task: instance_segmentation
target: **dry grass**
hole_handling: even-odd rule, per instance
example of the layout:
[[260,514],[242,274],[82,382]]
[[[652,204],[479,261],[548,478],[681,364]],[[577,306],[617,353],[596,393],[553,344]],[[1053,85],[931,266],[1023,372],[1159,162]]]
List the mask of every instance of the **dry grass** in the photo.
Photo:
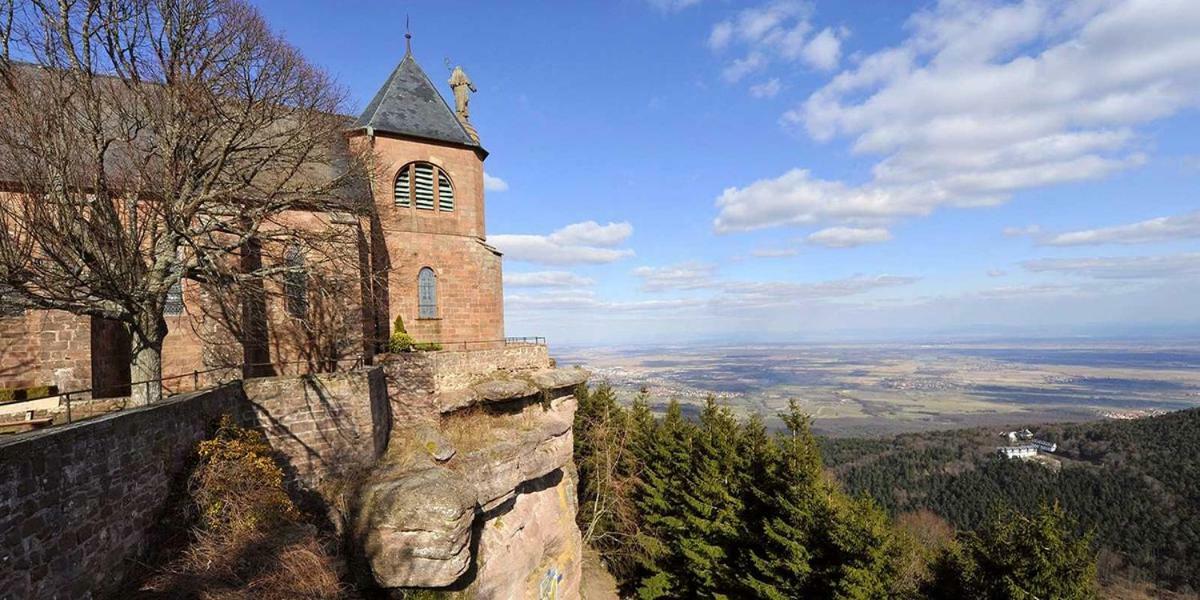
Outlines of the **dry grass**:
[[512,416],[490,412],[477,405],[442,416],[440,424],[441,432],[448,442],[460,453],[469,453],[493,444],[503,431],[513,426]]
[[238,427],[226,416],[215,438],[200,443],[200,461],[190,480],[189,493],[200,524],[193,532],[193,540],[183,553],[141,587],[145,597],[194,598],[209,600],[258,599],[337,599],[347,595],[340,578],[342,566],[331,549],[336,547],[335,540],[321,536],[314,526],[307,524],[286,493],[282,471],[271,456],[269,445],[258,432]]
[[179,559],[170,564],[142,587],[142,592],[150,596],[169,598],[195,598],[207,600],[235,600],[334,599],[346,597],[339,575],[340,566],[312,526],[291,524],[253,535],[231,536],[200,534]]

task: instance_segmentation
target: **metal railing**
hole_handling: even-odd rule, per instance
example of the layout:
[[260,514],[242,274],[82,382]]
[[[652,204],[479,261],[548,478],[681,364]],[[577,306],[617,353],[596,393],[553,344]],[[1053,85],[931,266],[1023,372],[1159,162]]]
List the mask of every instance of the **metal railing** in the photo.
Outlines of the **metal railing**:
[[[0,407],[43,400],[57,397],[65,409],[66,423],[74,422],[72,401],[87,402],[118,401],[125,398],[132,399],[132,391],[139,386],[144,386],[144,397],[147,405],[151,396],[151,385],[159,384],[160,397],[201,390],[201,377],[220,372],[224,375],[213,379],[205,378],[206,390],[235,380],[285,375],[289,365],[302,365],[308,367],[304,374],[338,371],[343,363],[350,363],[349,371],[364,366],[364,358],[360,356],[353,359],[280,361],[223,366],[125,384],[121,383],[100,388],[96,387],[59,392],[40,397],[0,402]],[[463,351],[515,346],[547,346],[547,339],[541,336],[522,336],[497,340],[446,342],[438,343],[442,350]],[[191,383],[190,389],[168,386],[166,382],[185,381],[189,379]],[[100,398],[93,397],[93,392],[103,390],[107,395]],[[260,369],[270,372],[255,373]],[[21,421],[0,424],[11,425]],[[122,393],[127,389],[129,394]]]
[[[315,362],[306,360],[253,363],[217,367],[154,379],[128,383],[121,383],[100,388],[95,387],[55,393],[40,397],[0,402],[1,407],[56,398],[65,409],[66,424],[74,422],[72,407],[73,397],[75,401],[98,402],[132,399],[132,391],[139,386],[144,386],[146,402],[142,405],[149,405],[151,385],[158,384],[163,397],[191,391],[213,388],[238,379],[250,379],[283,375],[289,365],[303,365],[308,367],[304,374],[338,371],[342,363],[350,363],[349,371],[362,367],[364,362],[361,356],[353,359],[325,360]],[[164,385],[168,382],[191,379],[191,389]],[[201,376],[219,372],[228,375],[205,380],[206,387],[201,389]],[[117,394],[96,398],[92,394],[98,390],[108,393],[117,389]],[[259,369],[270,369],[270,373],[251,374]],[[15,425],[21,421],[0,423],[0,425]],[[331,365],[335,368],[329,370],[321,370]],[[129,394],[122,393],[128,388]]]

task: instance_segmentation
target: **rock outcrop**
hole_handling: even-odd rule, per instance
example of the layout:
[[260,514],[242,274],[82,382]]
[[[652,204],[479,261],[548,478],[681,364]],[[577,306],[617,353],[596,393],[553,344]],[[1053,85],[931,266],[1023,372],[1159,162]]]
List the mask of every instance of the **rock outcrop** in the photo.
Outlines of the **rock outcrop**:
[[[386,588],[411,587],[462,590],[471,598],[578,597],[581,542],[576,522],[572,427],[576,405],[573,388],[587,380],[587,372],[577,369],[552,369],[548,360],[525,369],[499,370],[477,378],[405,393],[416,403],[394,408],[394,414],[411,415],[432,410],[438,416],[396,422],[387,453],[363,484],[354,530],[376,584]],[[394,405],[408,400],[403,395],[392,399]]]

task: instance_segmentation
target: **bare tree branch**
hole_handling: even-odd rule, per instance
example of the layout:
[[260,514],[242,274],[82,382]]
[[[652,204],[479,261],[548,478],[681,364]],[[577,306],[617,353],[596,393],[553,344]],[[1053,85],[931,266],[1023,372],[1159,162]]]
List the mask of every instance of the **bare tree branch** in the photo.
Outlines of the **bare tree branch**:
[[364,205],[363,162],[346,146],[342,92],[328,77],[267,28],[259,13],[239,0],[0,0],[0,190],[0,283],[9,286],[18,304],[118,320],[126,325],[134,341],[133,379],[160,378],[162,341],[168,331],[162,313],[170,289],[186,277],[235,290],[237,283],[278,274],[278,264],[248,273],[234,255],[253,241],[298,238],[279,217],[295,210],[360,210]]

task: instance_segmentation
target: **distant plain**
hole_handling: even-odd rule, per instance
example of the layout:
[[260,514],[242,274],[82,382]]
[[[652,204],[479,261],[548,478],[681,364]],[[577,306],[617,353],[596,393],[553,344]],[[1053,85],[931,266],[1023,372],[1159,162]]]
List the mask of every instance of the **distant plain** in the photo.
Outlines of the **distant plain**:
[[1114,342],[1072,341],[1064,342],[1012,342],[913,344],[812,344],[567,349],[555,353],[561,365],[582,365],[594,372],[592,383],[608,382],[626,402],[645,389],[655,410],[662,410],[671,398],[682,402],[685,412],[694,413],[710,394],[739,414],[761,413],[775,426],[774,416],[793,399],[814,418],[814,429],[828,436],[867,436],[975,426],[996,426],[1133,417],[1200,406],[1200,344],[1185,342]]

